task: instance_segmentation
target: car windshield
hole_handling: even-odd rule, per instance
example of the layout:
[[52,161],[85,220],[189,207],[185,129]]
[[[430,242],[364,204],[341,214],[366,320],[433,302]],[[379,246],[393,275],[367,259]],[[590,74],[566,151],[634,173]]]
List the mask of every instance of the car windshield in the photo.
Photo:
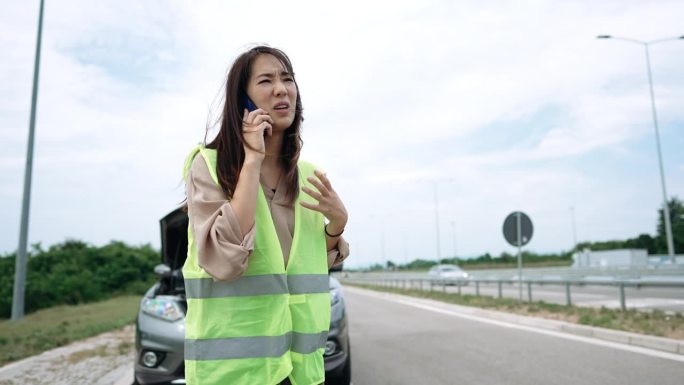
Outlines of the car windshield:
[[453,267],[445,267],[441,269],[443,270],[441,271],[446,272],[455,272],[460,270],[459,268]]

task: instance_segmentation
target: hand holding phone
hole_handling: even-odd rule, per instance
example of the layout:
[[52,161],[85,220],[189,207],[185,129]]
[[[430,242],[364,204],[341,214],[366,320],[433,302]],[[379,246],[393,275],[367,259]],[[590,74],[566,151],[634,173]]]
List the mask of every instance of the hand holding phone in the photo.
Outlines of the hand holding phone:
[[[254,103],[246,94],[244,100],[245,106],[250,113],[258,108]],[[268,131],[264,130],[263,135],[265,137],[267,136],[267,132]]]
[[[265,151],[265,137],[272,134],[272,128],[273,120],[270,115],[263,110],[258,108],[252,100],[246,94],[243,99],[245,107],[243,117],[243,130],[245,142],[245,153],[256,156],[263,159]],[[261,132],[262,136],[258,136],[257,132]],[[255,151],[258,155],[254,154]]]

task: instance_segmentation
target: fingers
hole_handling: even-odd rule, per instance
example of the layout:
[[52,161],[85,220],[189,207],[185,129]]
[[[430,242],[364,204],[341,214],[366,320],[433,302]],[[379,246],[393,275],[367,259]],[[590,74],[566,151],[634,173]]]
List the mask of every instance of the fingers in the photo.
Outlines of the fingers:
[[330,212],[332,211],[329,207],[325,206],[319,204],[319,205],[309,203],[302,200],[299,204],[306,208],[312,210],[322,213],[324,216],[329,217]]
[[317,205],[311,204],[307,202],[303,201],[300,201],[300,205],[308,209],[310,209],[315,211],[322,212],[319,208],[319,206]]
[[303,187],[302,188],[302,192],[303,191],[316,200],[320,202],[322,200],[323,196],[319,193],[305,186]]
[[316,176],[320,179],[323,184],[328,190],[333,191],[332,186],[326,174],[318,170],[315,170],[314,172]]
[[274,121],[266,111],[261,109],[257,109],[248,113],[243,120],[244,124],[248,126],[251,125],[257,125],[264,121],[266,121],[272,124]]
[[263,122],[256,126],[253,126],[253,125],[242,129],[244,133],[261,132],[265,132],[269,134],[270,135],[272,135],[272,127],[270,123],[267,122]]
[[311,176],[306,179],[320,192],[321,196],[327,197],[330,193],[330,192],[319,180]]
[[263,110],[259,109],[249,112],[245,108],[245,113],[243,116],[243,133],[263,132],[264,135],[272,136],[272,129],[273,119]]

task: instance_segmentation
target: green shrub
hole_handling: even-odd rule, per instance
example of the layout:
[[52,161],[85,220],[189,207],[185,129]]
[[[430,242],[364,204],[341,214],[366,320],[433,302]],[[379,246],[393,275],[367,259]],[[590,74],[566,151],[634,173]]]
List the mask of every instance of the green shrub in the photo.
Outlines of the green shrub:
[[[160,261],[159,253],[149,245],[133,247],[119,241],[113,241],[102,247],[93,246],[77,240],[69,240],[52,246],[46,251],[39,244],[33,246],[28,260],[25,295],[25,312],[30,313],[40,309],[62,304],[72,305],[91,302],[109,298],[113,295],[121,293],[132,294],[143,294],[155,280],[153,269]],[[11,254],[0,258],[0,271],[4,272],[0,277],[0,318],[9,318],[11,314],[15,261],[16,256]]]

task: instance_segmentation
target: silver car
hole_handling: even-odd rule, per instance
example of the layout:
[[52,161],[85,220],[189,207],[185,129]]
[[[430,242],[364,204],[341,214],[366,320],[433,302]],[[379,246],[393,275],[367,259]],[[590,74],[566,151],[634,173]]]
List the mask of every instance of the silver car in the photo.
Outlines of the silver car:
[[[177,209],[161,219],[162,264],[155,266],[155,272],[159,277],[159,281],[152,286],[142,298],[136,322],[136,356],[134,370],[135,377],[134,385],[162,384],[185,384],[184,373],[184,352],[185,316],[187,308],[184,283],[181,271],[187,252],[187,236],[188,216],[183,210]],[[331,299],[331,323],[324,354],[326,375],[325,385],[349,385],[351,381],[351,360],[347,318],[341,284],[334,278],[330,276],[329,283]],[[340,271],[341,267],[333,270]]]
[[467,285],[469,277],[469,274],[456,265],[448,264],[440,264],[432,267],[429,271],[430,276],[436,279],[445,280],[450,283],[455,284],[459,282],[463,285]]

